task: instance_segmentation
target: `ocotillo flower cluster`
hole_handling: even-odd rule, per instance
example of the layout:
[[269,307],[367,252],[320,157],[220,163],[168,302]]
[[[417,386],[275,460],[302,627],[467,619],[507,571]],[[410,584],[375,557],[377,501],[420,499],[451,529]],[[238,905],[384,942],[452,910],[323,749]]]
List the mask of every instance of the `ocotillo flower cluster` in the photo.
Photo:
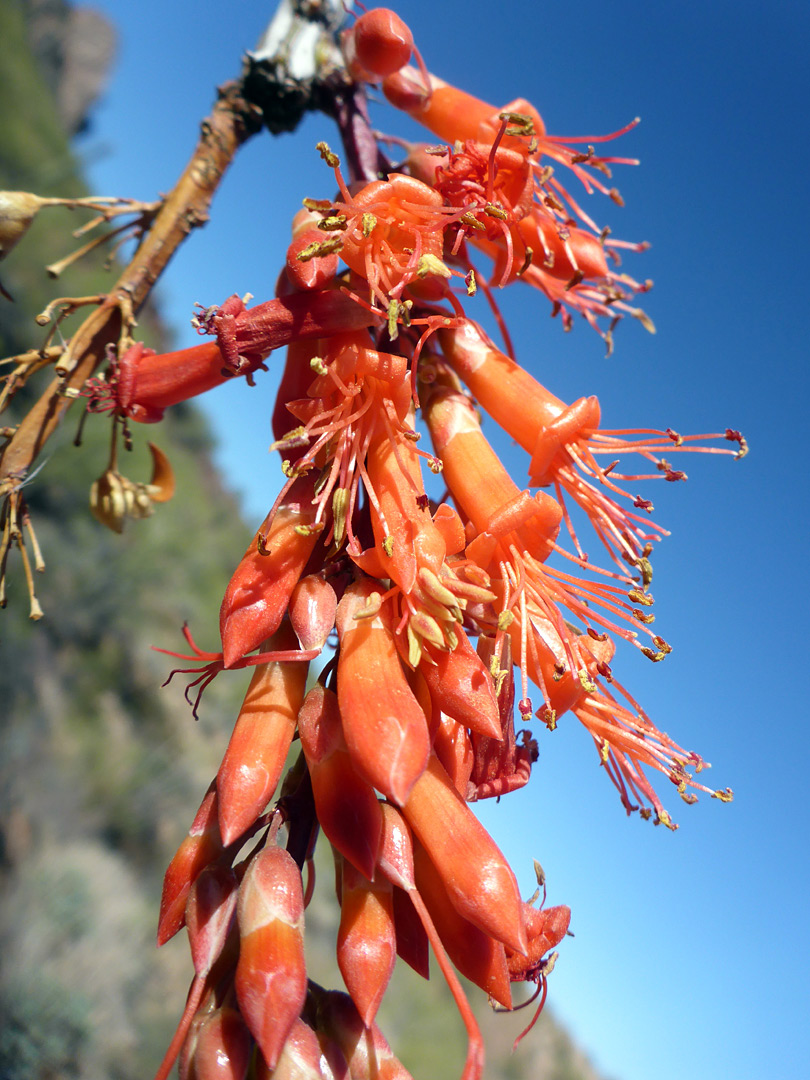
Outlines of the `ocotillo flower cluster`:
[[[92,405],[138,422],[155,422],[166,408],[239,374],[251,378],[275,349],[288,350],[272,424],[285,482],[229,582],[220,611],[221,652],[191,651],[190,701],[221,671],[251,666],[255,670],[221,765],[166,875],[159,927],[160,944],[186,925],[196,972],[186,1009],[160,1076],[180,1057],[182,1077],[407,1077],[374,1021],[398,956],[427,978],[429,948],[451,989],[469,1035],[465,1080],[483,1075],[481,1036],[455,972],[462,973],[505,1010],[512,1007],[511,982],[531,982],[544,997],[554,949],[567,933],[570,912],[522,901],[512,868],[467,804],[526,784],[539,748],[529,727],[515,733],[515,697],[522,724],[551,729],[569,711],[586,726],[626,809],[675,828],[649,777],[657,769],[688,803],[699,789],[727,802],[732,793],[708,789],[694,777],[705,763],[664,735],[613,675],[614,651],[623,640],[658,662],[671,648],[652,628],[651,550],[666,532],[648,518],[653,504],[635,486],[648,479],[685,479],[665,456],[691,450],[741,455],[746,447],[738,431],[684,437],[673,431],[603,429],[596,397],[561,402],[517,361],[490,290],[518,281],[542,291],[568,328],[579,314],[611,344],[615,323],[628,313],[653,327],[634,299],[648,288],[620,270],[618,251],[645,245],[616,242],[583,211],[567,183],[621,198],[607,184],[613,159],[549,136],[537,110],[523,99],[496,109],[430,75],[397,15],[378,9],[361,16],[342,38],[348,74],[356,82],[381,83],[387,100],[424,124],[442,146],[407,145],[402,163],[378,176],[344,176],[338,156],[323,142],[318,149],[334,176],[334,197],[307,199],[298,214],[276,298],[249,310],[237,296],[199,313],[194,324],[213,341],[161,357],[137,345],[122,357],[111,380],[87,388]],[[321,831],[333,849],[340,911],[336,956],[348,993],[324,990],[307,978],[303,944],[315,844]],[[527,452],[528,488],[516,484],[485,437],[479,407]],[[504,344],[500,349],[471,315],[478,286],[493,306]],[[588,517],[607,558],[603,568],[586,558],[574,517]],[[96,513],[115,527],[127,506],[97,497]],[[475,269],[471,248],[490,258],[490,274]],[[620,471],[620,458],[631,454],[643,464]],[[433,451],[419,445],[426,429]]]

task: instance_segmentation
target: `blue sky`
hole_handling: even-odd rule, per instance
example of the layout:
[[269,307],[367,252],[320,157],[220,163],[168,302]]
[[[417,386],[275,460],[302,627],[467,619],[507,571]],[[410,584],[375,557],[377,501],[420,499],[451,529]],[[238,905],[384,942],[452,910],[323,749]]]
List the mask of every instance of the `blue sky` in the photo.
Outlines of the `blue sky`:
[[[567,942],[550,984],[550,1005],[605,1074],[618,1080],[710,1080],[806,1076],[808,848],[802,816],[808,761],[807,662],[801,659],[807,599],[805,410],[808,392],[805,284],[799,260],[808,243],[806,110],[810,97],[805,52],[810,36],[810,10],[805,3],[700,2],[539,4],[518,0],[476,15],[467,2],[410,0],[399,5],[431,70],[496,105],[524,95],[540,109],[552,134],[604,134],[640,114],[644,122],[617,145],[643,165],[616,173],[627,207],[587,202],[618,237],[652,242],[649,253],[628,258],[628,271],[656,282],[644,304],[659,329],[653,338],[636,324],[620,326],[612,358],[583,322],[565,336],[540,296],[516,285],[501,298],[521,362],[565,401],[596,392],[606,427],[671,426],[685,433],[741,428],[752,446],[744,462],[704,457],[687,461],[687,485],[652,485],[657,519],[674,532],[657,552],[655,588],[660,626],[675,650],[660,666],[626,654],[613,668],[664,731],[713,762],[711,784],[736,790],[731,807],[704,798],[693,809],[669,804],[682,828],[675,835],[625,817],[614,790],[598,769],[590,740],[572,717],[540,740],[541,757],[528,789],[484,810],[485,819],[530,893],[533,857],[546,867],[550,902],[571,904],[575,937]],[[98,193],[144,197],[169,188],[186,162],[216,84],[238,73],[240,53],[254,45],[273,5],[100,2],[121,30],[120,62],[91,134],[82,143]],[[332,181],[313,149],[319,138],[338,141],[326,118],[310,117],[296,135],[252,140],[236,160],[214,204],[211,222],[177,255],[159,288],[165,314],[177,329],[178,346],[197,342],[188,325],[193,302],[217,303],[235,291],[269,299],[288,239],[289,221],[304,196],[330,196]],[[279,487],[278,466],[267,453],[275,376],[268,375],[251,391],[233,384],[202,402],[220,439],[220,459],[231,484],[242,492],[248,522],[260,521]],[[375,121],[394,133],[409,130],[380,108]],[[525,463],[502,442],[521,484]]]

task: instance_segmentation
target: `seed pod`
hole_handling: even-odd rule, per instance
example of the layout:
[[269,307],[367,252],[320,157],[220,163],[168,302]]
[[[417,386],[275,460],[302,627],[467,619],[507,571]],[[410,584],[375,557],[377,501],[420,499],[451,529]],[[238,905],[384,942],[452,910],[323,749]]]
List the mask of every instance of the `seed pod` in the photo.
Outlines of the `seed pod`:
[[0,259],[4,258],[28,230],[43,203],[42,199],[30,192],[10,191],[0,191]]

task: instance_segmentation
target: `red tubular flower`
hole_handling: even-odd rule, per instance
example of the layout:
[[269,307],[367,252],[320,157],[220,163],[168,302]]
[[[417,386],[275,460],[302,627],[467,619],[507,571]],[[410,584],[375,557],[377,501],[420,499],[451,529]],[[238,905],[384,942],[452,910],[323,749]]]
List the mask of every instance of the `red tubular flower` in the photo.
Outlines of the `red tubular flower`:
[[304,1004],[307,984],[303,946],[304,906],[300,872],[294,861],[286,851],[271,844],[252,858],[239,890],[238,913],[240,948],[234,983],[240,1011],[258,1044],[267,1067],[274,1068]]
[[[491,585],[501,598],[504,609],[514,617],[528,603],[555,626],[564,642],[570,638],[559,611],[562,606],[596,634],[608,631],[636,644],[636,633],[617,622],[617,618],[636,626],[633,607],[626,603],[620,586],[587,581],[544,565],[552,551],[568,554],[555,543],[563,513],[556,500],[540,491],[532,498],[527,491],[520,494],[479,429],[479,422],[467,398],[444,386],[433,385],[425,405],[425,416],[452,495],[469,517],[478,535],[468,544],[467,556],[499,579]],[[515,653],[525,671],[526,646],[524,642]],[[642,620],[642,631],[657,642]],[[527,618],[521,615],[522,626],[526,628]]]
[[[553,487],[563,508],[563,490],[587,513],[600,539],[617,565],[638,563],[647,544],[667,534],[665,530],[617,502],[615,495],[637,508],[649,510],[652,504],[624,490],[616,481],[633,482],[651,478],[685,479],[685,474],[672,468],[658,453],[698,452],[743,455],[747,447],[738,432],[728,430],[724,433],[683,437],[670,430],[600,431],[600,410],[596,397],[582,398],[569,407],[549,392],[523,368],[497,349],[475,323],[468,321],[450,331],[438,332],[444,356],[490,416],[532,456],[528,477],[533,485]],[[623,452],[637,452],[655,467],[650,475],[621,476],[614,471],[616,461],[604,469],[597,456],[615,456]],[[738,450],[692,445],[697,441],[724,439],[738,443]],[[585,558],[566,512],[565,518],[581,558]]]
[[404,289],[416,281],[421,267],[433,274],[443,255],[443,230],[448,220],[441,195],[429,186],[414,178],[399,174],[390,174],[386,180],[374,181],[352,196],[346,188],[342,191],[343,202],[336,204],[336,209],[346,216],[346,230],[342,234],[341,256],[349,267],[368,282],[371,295],[387,311],[391,299],[400,299]]
[[307,202],[324,216],[319,228],[335,237],[321,246],[322,251],[339,251],[347,266],[369,286],[369,312],[386,313],[392,338],[396,336],[396,323],[404,317],[407,323],[406,298],[446,299],[458,307],[445,282],[455,273],[443,263],[444,230],[464,213],[463,209],[445,206],[442,196],[429,184],[406,174],[390,173],[385,180],[375,180],[353,193],[349,190],[339,168],[339,160],[323,142],[317,146],[325,160],[334,168],[341,197],[332,203]]
[[169,353],[157,354],[137,343],[121,358],[116,391],[117,406],[124,415],[138,422],[151,423],[161,419],[165,409],[212,389],[236,374],[251,376],[272,351],[298,339],[316,338],[338,332],[373,325],[377,320],[376,316],[337,290],[315,290],[276,298],[249,310],[239,297],[233,296],[220,307],[211,308],[195,320],[200,332],[217,334],[217,341]]
[[[411,398],[406,384],[407,358],[371,349],[368,335],[346,334],[329,343],[323,357],[295,356],[296,362],[310,361],[309,369],[319,373],[307,386],[307,397],[287,402],[287,410],[303,423],[300,427],[289,430],[273,447],[296,454],[295,461],[285,465],[285,471],[291,478],[276,503],[283,502],[298,476],[315,467],[322,471],[313,501],[315,509],[314,525],[322,526],[331,518],[331,527],[324,533],[324,542],[346,547],[362,568],[371,556],[360,557],[362,548],[353,531],[353,521],[360,497],[361,482],[379,522],[377,529],[385,527],[385,517],[376,488],[408,467],[406,447],[414,432],[406,421]],[[371,447],[390,444],[395,458],[376,476],[370,475],[366,460]],[[408,483],[411,503],[422,487],[415,489],[411,471],[397,483]],[[396,560],[405,559],[403,572],[407,572],[408,546],[400,541]],[[398,514],[396,491],[389,510]],[[391,500],[382,486],[382,498]],[[369,459],[378,459],[379,452]]]
[[530,551],[536,560],[546,561],[558,534],[562,514],[556,501],[540,492],[533,497],[527,492],[520,491],[484,437],[470,401],[449,387],[433,384],[424,402],[424,413],[436,451],[442,462],[442,474],[451,492],[479,535],[486,534],[495,539],[513,537]]
[[[591,144],[616,138],[637,124],[637,120],[609,136],[559,139],[548,135],[539,113],[529,102],[519,98],[499,110],[433,76],[418,75],[412,68],[405,68],[383,80],[387,99],[422,123],[451,147],[445,159],[424,174],[444,195],[448,205],[466,211],[459,219],[459,232],[496,261],[491,281],[502,286],[518,277],[540,289],[553,301],[555,312],[568,307],[582,314],[611,346],[611,331],[600,331],[596,319],[606,316],[612,324],[626,313],[637,317],[650,331],[655,328],[644,313],[627,302],[635,293],[649,289],[651,282],[640,284],[625,274],[609,271],[606,253],[618,263],[617,248],[644,250],[646,245],[606,240],[607,230],[600,229],[555,176],[553,167],[543,163],[544,156],[571,169],[588,193],[596,189],[622,204],[618,192],[602,183],[601,176],[610,177],[610,164],[638,164],[635,159],[595,156],[593,144],[581,153],[577,144]],[[425,166],[423,155],[412,156],[418,175]],[[566,328],[570,327],[570,313],[565,315]]]

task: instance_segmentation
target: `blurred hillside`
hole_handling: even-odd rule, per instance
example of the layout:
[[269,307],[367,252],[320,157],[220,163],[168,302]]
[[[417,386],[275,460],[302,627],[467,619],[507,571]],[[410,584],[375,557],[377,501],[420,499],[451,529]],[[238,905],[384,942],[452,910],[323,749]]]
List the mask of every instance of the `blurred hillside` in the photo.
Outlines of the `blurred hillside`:
[[[155,1070],[182,1006],[191,971],[183,940],[156,953],[153,942],[162,872],[184,834],[221,756],[246,683],[243,672],[218,680],[208,691],[196,725],[178,687],[160,688],[172,661],[148,647],[181,648],[180,626],[187,619],[202,646],[216,648],[216,617],[225,585],[251,534],[211,463],[211,438],[194,408],[176,407],[159,428],[135,430],[135,448],[120,465],[133,480],[148,480],[147,436],[155,439],[171,460],[178,479],[178,496],[148,520],[128,522],[122,537],[105,530],[88,512],[88,488],[106,466],[110,423],[103,416],[89,417],[79,449],[73,446],[80,412],[75,406],[26,494],[48,568],[37,585],[46,618],[31,624],[18,553],[9,558],[9,603],[0,624],[0,1080],[144,1080]],[[112,49],[113,31],[86,11],[78,22],[71,7],[61,2],[0,0],[0,188],[66,196],[85,193],[68,137],[83,126]],[[3,282],[17,303],[0,302],[0,356],[10,356],[43,340],[33,318],[54,295],[85,295],[105,291],[112,279],[99,260],[82,263],[54,284],[42,268],[72,249],[70,231],[85,220],[57,208],[42,214],[23,242],[2,265]],[[410,1069],[423,1080],[457,1076],[464,1056],[463,1028],[439,978],[427,984],[405,970],[386,999],[381,1023]],[[547,1012],[513,1057],[510,1044],[529,1016],[497,1017],[473,990],[489,1050],[488,1076],[502,1080],[596,1080],[594,1073]],[[333,955],[335,916],[326,851],[318,889],[308,915],[308,947],[314,977],[339,986]],[[156,348],[167,340],[155,310],[142,313],[139,333]],[[96,80],[67,88],[77,51],[95,62]],[[1,422],[10,426],[33,398],[22,392]]]

